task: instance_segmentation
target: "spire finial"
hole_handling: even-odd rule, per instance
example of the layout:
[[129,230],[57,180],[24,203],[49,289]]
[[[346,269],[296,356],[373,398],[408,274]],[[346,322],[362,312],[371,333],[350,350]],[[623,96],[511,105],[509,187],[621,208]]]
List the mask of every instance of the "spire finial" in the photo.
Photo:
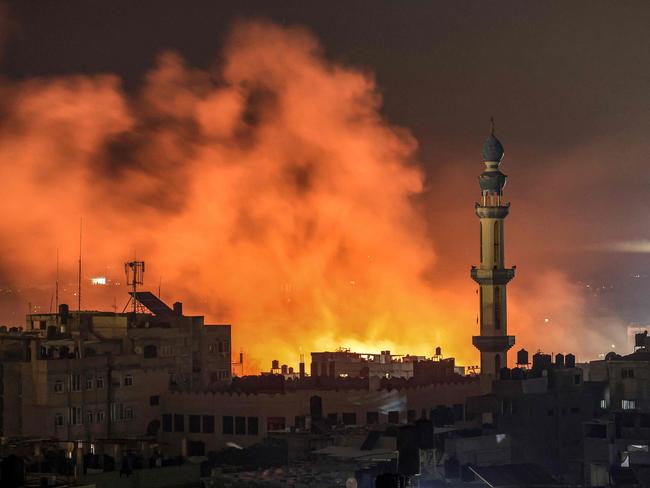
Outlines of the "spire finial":
[[493,116],[490,117],[491,127],[491,135],[494,136],[495,127],[494,118]]

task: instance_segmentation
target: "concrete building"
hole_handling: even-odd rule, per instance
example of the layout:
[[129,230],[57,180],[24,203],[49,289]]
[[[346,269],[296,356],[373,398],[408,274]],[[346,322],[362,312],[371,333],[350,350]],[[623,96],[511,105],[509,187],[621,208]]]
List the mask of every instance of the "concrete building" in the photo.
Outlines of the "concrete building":
[[480,304],[479,322],[480,326],[480,334],[473,337],[473,344],[480,352],[480,368],[484,392],[490,391],[491,382],[498,377],[500,368],[507,366],[507,352],[514,344],[515,338],[507,334],[507,308],[506,285],[514,276],[514,268],[505,268],[505,239],[504,220],[508,214],[510,204],[503,201],[503,191],[507,178],[499,169],[504,153],[503,147],[493,132],[484,144],[482,153],[486,168],[478,178],[481,191],[481,202],[475,205],[476,213],[480,220],[480,266],[471,268],[471,278],[479,284]]
[[370,428],[379,425],[408,423],[422,417],[430,417],[437,408],[445,406],[455,413],[458,420],[464,420],[464,405],[467,398],[479,393],[479,383],[476,377],[458,377],[415,387],[388,389],[369,381],[361,382],[348,378],[330,379],[320,384],[321,377],[309,378],[303,382],[284,381],[283,376],[278,376],[274,388],[268,386],[263,393],[261,387],[246,392],[233,388],[197,391],[174,389],[162,396],[162,420],[161,441],[171,450],[168,454],[196,454],[224,448],[230,442],[244,447],[259,442],[271,432],[309,432],[316,423],[321,428],[329,426],[362,426]]
[[71,311],[63,304],[57,314],[32,314],[27,316],[25,330],[0,331],[0,355],[2,362],[0,373],[0,435],[4,437],[38,437],[95,444],[98,440],[154,440],[160,428],[160,397],[172,385],[192,387],[214,385],[230,381],[231,357],[230,325],[206,325],[202,316],[184,316],[180,302],[170,308],[151,293],[138,291],[134,297],[147,309],[140,313],[115,313],[91,311]]

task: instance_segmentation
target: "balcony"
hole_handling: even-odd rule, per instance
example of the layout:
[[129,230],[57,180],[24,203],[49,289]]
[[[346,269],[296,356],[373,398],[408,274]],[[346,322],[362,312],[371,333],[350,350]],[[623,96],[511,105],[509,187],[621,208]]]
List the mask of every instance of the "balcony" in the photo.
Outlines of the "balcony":
[[491,269],[471,268],[471,278],[480,285],[504,285],[514,278],[515,270],[511,268],[497,269]]
[[473,336],[472,341],[473,345],[482,352],[501,352],[509,350],[515,343],[515,336],[503,336]]

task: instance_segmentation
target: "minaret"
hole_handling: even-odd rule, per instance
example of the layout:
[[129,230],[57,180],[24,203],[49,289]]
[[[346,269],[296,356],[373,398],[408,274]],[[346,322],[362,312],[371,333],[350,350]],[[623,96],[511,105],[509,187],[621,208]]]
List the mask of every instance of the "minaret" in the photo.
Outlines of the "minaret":
[[481,383],[485,392],[490,392],[492,385],[492,381],[498,377],[500,369],[507,366],[507,352],[515,343],[515,337],[507,335],[506,285],[514,276],[514,268],[505,268],[504,250],[505,244],[504,221],[509,211],[509,203],[504,202],[502,196],[507,177],[499,169],[504,152],[503,147],[494,134],[494,125],[492,133],[484,143],[482,153],[486,168],[478,178],[481,191],[481,202],[475,204],[475,211],[480,220],[480,266],[471,268],[471,277],[479,284],[480,302],[480,335],[473,337],[473,344],[480,352]]

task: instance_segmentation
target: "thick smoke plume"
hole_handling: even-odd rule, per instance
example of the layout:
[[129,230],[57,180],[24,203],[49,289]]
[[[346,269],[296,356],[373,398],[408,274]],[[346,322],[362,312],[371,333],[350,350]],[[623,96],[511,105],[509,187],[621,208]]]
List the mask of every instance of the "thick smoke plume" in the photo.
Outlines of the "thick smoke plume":
[[[414,159],[417,143],[407,130],[390,125],[380,113],[381,99],[371,74],[326,60],[316,39],[303,30],[282,28],[263,22],[246,22],[235,25],[214,71],[191,69],[174,53],[163,53],[136,96],[125,95],[116,76],[106,75],[68,77],[3,84],[0,96],[0,176],[3,182],[0,227],[1,271],[14,288],[30,283],[43,283],[45,299],[31,305],[46,311],[52,304],[56,248],[61,254],[61,300],[76,305],[75,285],[80,220],[83,216],[84,308],[121,308],[126,300],[121,264],[136,255],[147,262],[146,288],[156,292],[160,284],[164,301],[184,300],[188,313],[205,314],[210,321],[234,324],[235,353],[240,346],[253,361],[249,372],[275,358],[296,363],[299,352],[346,346],[368,353],[382,349],[430,355],[437,344],[463,362],[476,364],[476,352],[470,345],[470,336],[478,330],[475,321],[477,302],[464,263],[458,263],[463,275],[436,284],[429,274],[435,263],[434,247],[425,230],[425,217],[412,202],[425,191],[424,176]],[[521,331],[533,320],[525,296],[511,307]],[[123,285],[94,289],[88,282],[95,275],[106,275]],[[580,303],[567,306],[580,316]],[[478,242],[465,244],[478,251]]]

